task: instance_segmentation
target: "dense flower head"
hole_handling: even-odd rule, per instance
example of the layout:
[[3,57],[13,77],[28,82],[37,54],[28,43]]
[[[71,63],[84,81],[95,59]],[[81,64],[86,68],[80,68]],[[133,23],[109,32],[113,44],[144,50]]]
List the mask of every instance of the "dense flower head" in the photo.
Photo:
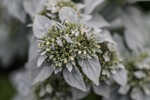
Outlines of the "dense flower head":
[[[149,89],[150,83],[150,56],[148,52],[143,52],[145,53],[141,53],[140,55],[133,57],[132,57],[125,61],[125,65],[127,70],[128,70],[128,81],[127,85],[123,88],[122,89],[126,88],[127,89],[122,91],[125,91],[125,94],[129,93],[132,99],[135,99],[136,97],[136,93],[137,95],[141,94],[144,98],[144,96],[149,96],[150,94],[150,87]],[[124,95],[124,92],[123,93]]]
[[148,53],[144,53],[140,54],[137,58],[136,56],[136,59],[132,59],[128,61],[127,66],[127,68],[129,72],[129,84],[132,86],[140,86],[145,83],[150,82],[150,77],[149,79],[150,73],[150,64],[149,66],[150,62],[149,55]]
[[108,45],[110,44],[108,43],[109,44],[105,43],[102,43],[101,45],[101,49],[103,53],[102,52],[99,56],[99,58],[103,67],[102,73],[100,74],[102,74],[101,79],[102,80],[106,80],[110,78],[113,73],[117,73],[116,70],[120,69],[120,66],[118,66],[119,62],[120,64],[121,62],[118,57],[117,52],[116,54],[115,48],[110,49]]
[[52,26],[53,27],[49,29],[47,36],[46,36],[43,38],[41,40],[39,44],[40,46],[41,52],[44,52],[46,56],[48,62],[51,62],[56,66],[58,67],[65,66],[63,65],[71,62],[75,62],[76,59],[81,59],[90,58],[96,55],[96,54],[101,52],[100,50],[100,46],[96,41],[95,36],[92,30],[88,29],[88,27],[84,25],[80,24],[76,24],[69,22],[65,21],[67,22],[63,23],[63,27],[61,24],[60,26],[56,25]]
[[[33,36],[30,42],[29,58],[25,68],[27,68],[24,73],[22,69],[14,78],[13,82],[16,84],[18,93],[14,100],[80,100],[89,94],[87,99],[95,93],[100,96],[101,100],[149,100],[150,98],[150,46],[150,33],[149,35],[150,18],[148,13],[145,14],[145,8],[141,10],[144,6],[141,3],[142,0],[125,0],[118,3],[119,0],[111,2],[110,0],[11,0],[5,0],[0,5],[0,19],[2,22],[0,28],[2,34],[0,34],[1,39],[0,40],[1,48],[0,53],[2,61],[5,65],[9,64],[8,61],[12,60],[12,56],[16,55],[16,50],[18,53],[18,46],[27,47],[25,42],[20,42],[20,40],[24,38],[23,34],[17,34],[26,32],[22,24],[19,31],[16,25],[20,23],[19,21],[28,23],[32,20]],[[9,22],[11,27],[6,27],[7,22]],[[12,21],[10,22],[10,19],[17,19]],[[128,1],[132,1],[131,5]],[[7,42],[7,46],[3,44]],[[20,57],[23,52],[20,52]],[[120,53],[121,57],[117,55]],[[11,52],[9,48],[12,48]],[[22,51],[22,47],[19,51]],[[28,15],[32,18],[27,17]],[[23,46],[22,43],[25,43]]]
[[[39,85],[35,88],[34,89],[36,97],[36,98],[41,100],[42,98],[42,100],[46,98],[50,98],[52,100],[67,100],[65,99],[69,100],[73,98],[74,98],[74,91],[76,90],[72,91],[73,89],[73,88],[71,89],[66,83],[63,79],[63,78],[58,75],[59,76],[52,77],[54,78],[49,79],[42,84]],[[81,97],[76,97],[79,98]]]
[[[111,80],[112,76],[115,75],[114,78],[120,84],[126,84],[126,72],[121,66],[121,70],[122,71],[118,70],[120,64],[117,53],[116,54],[115,42],[113,41],[109,32],[102,29],[97,27],[92,27],[81,20],[78,14],[78,11],[72,7],[68,6],[68,2],[69,1],[61,1],[57,1],[53,1],[57,6],[59,5],[60,9],[56,13],[51,5],[47,4],[46,12],[36,15],[34,20],[33,27],[33,31],[35,38],[38,42],[38,51],[39,49],[37,60],[37,67],[41,67],[41,70],[37,77],[34,79],[33,84],[38,84],[46,81],[54,73],[54,75],[62,74],[65,81],[71,86],[78,89],[83,91],[87,91],[87,87],[92,84],[98,86],[101,81]],[[120,82],[120,75],[123,71],[122,77]],[[61,4],[56,4],[59,2]]]

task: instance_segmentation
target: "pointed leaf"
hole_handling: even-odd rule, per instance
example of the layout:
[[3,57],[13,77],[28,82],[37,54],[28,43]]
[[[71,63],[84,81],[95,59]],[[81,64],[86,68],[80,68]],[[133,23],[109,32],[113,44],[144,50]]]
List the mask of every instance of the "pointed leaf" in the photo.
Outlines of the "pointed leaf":
[[66,69],[64,69],[63,74],[64,78],[67,83],[73,87],[74,87],[83,91],[86,91],[86,87],[82,76],[78,68],[74,66],[74,69],[73,67],[72,72],[70,72]]
[[121,86],[119,89],[119,93],[123,95],[126,95],[130,89],[130,86],[128,85],[124,85],[126,86]]
[[8,11],[8,13],[11,13],[9,14],[16,18],[20,20],[21,22],[25,23],[26,19],[26,14],[23,8],[23,0],[10,0],[12,1],[8,0],[2,0],[1,3],[5,8],[6,6],[6,8]]
[[54,73],[56,74],[62,71],[62,67],[58,67],[57,69],[56,67]]
[[82,70],[87,77],[97,85],[99,85],[99,81],[101,69],[101,67],[98,57],[94,57],[96,58],[89,59],[78,61],[79,65],[81,66]]
[[141,89],[139,88],[134,88],[131,92],[131,98],[134,100],[145,100],[144,97],[144,95]]
[[44,36],[48,33],[48,29],[52,26],[53,21],[49,20],[47,17],[39,15],[36,15],[34,21],[33,26],[33,30],[34,36],[38,38],[42,38]]
[[40,56],[37,61],[37,67],[41,67],[41,66],[45,60],[47,58],[44,56]]
[[111,88],[107,85],[104,83],[102,83],[98,86],[93,86],[94,90],[94,92],[98,95],[108,98],[111,94]]
[[51,66],[44,66],[38,76],[34,79],[33,84],[34,85],[38,83],[40,83],[44,81],[50,77],[54,70],[55,69]]
[[72,90],[72,94],[73,100],[80,100],[86,97],[88,94],[90,90],[90,88],[85,92],[82,91],[78,89],[74,88],[70,89]]
[[71,72],[73,68],[73,65],[71,63],[67,63],[69,64],[66,64],[66,68],[67,68],[69,72]]
[[94,12],[94,10],[98,7],[102,7],[102,5],[105,0],[85,0],[86,10],[85,8],[85,13],[89,14],[93,12]]
[[149,96],[150,96],[150,84],[148,82],[146,85],[145,83],[142,87],[144,91],[145,94]]
[[127,71],[123,68],[121,69],[120,69],[114,74],[112,75],[114,76],[112,76],[115,81],[120,85],[123,86],[127,84],[128,77],[127,76]]
[[66,21],[66,20],[70,22],[78,22],[78,17],[77,13],[73,8],[67,7],[63,7],[59,12],[59,17],[62,22]]

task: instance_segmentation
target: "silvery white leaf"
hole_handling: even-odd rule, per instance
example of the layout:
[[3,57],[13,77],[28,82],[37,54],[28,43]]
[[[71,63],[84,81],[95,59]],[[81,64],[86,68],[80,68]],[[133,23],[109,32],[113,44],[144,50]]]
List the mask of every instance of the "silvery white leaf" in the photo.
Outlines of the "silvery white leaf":
[[131,98],[134,100],[145,100],[144,97],[144,95],[141,89],[139,88],[134,88],[131,92]]
[[148,100],[150,99],[150,96],[148,95],[143,96],[146,97],[143,99]]
[[93,86],[94,92],[98,95],[102,96],[106,98],[109,98],[111,93],[111,89],[110,86],[109,86],[102,82],[102,84],[101,82],[99,86],[94,86],[96,85]]
[[85,5],[81,3],[77,3],[79,4],[76,4],[78,10],[84,9],[85,7]]
[[37,11],[35,13],[37,14],[41,12],[45,9],[45,6],[47,2],[47,0],[39,0],[41,1],[37,0],[36,1],[36,7],[35,11]]
[[126,86],[121,86],[119,90],[119,93],[125,95],[127,94],[130,88],[130,86],[128,85],[124,85]]
[[117,33],[113,35],[113,39],[117,44],[117,48],[120,53],[121,56],[124,57],[128,56],[129,54],[129,52],[125,46],[124,41],[123,43],[123,38],[119,35],[117,34],[119,33]]
[[21,70],[13,72],[10,76],[11,81],[14,86],[16,89],[17,95],[16,93],[15,97],[12,98],[12,100],[36,100],[36,99],[33,92],[31,88],[32,88],[32,83],[30,79],[30,77],[27,70],[21,69]]
[[102,28],[105,27],[109,27],[111,25],[99,14],[97,13],[93,15],[91,19],[92,20],[87,21],[87,25],[91,26],[92,27]]
[[135,73],[134,71],[134,76],[139,79],[146,77],[146,74],[144,72],[140,71],[136,71]]
[[[131,100],[128,96],[124,95],[126,96],[123,95],[123,96],[118,95],[114,93],[112,93],[112,96],[108,98],[104,98],[101,100]],[[115,91],[114,90],[114,92],[115,92]]]
[[44,8],[44,6],[47,0],[23,0],[24,10],[25,8],[26,14],[27,12],[30,16],[31,17],[33,18],[36,14],[40,13]]
[[55,69],[51,66],[44,66],[41,70],[40,72],[35,79],[34,78],[33,85],[34,85],[38,83],[40,83],[44,81],[50,77],[54,70]]
[[78,61],[78,62],[81,67],[83,72],[90,80],[94,82],[94,84],[99,85],[99,81],[101,69],[101,67],[98,57],[95,57],[91,59],[79,60]]
[[41,67],[41,65],[42,65],[46,58],[45,56],[39,56],[37,62],[37,67]]
[[103,0],[84,0],[85,2],[86,10],[85,8],[85,13],[89,14],[93,12],[94,11],[96,7],[101,6],[103,5],[101,4],[105,1]]
[[24,8],[27,14],[28,13],[32,18],[34,16],[38,5],[37,2],[41,1],[39,0],[24,0],[23,2]]
[[146,83],[148,84],[143,84],[143,86],[142,86],[145,94],[149,96],[150,96],[150,83]]
[[[89,22],[85,22],[91,20],[92,19],[92,15],[85,14],[81,14],[80,17],[81,21],[83,21],[83,23],[88,23]],[[88,25],[89,24],[87,24],[87,25]]]
[[37,58],[33,59],[30,59],[26,65],[25,67],[27,68],[28,72],[28,73],[30,76],[30,80],[32,80],[33,81],[37,76],[40,72],[41,70],[41,68],[37,68],[36,64],[37,66]]
[[127,76],[127,71],[124,69],[121,69],[117,70],[118,71],[114,74],[113,74],[112,78],[113,76],[113,78],[119,85],[123,86],[127,84],[128,77]]
[[116,42],[113,40],[111,35],[109,31],[105,30],[100,31],[102,32],[97,32],[95,33],[96,39],[99,43],[106,42],[112,43],[112,44],[116,45]]
[[39,96],[41,97],[45,96],[46,92],[45,88],[43,87],[40,88]]
[[27,96],[31,90],[29,89],[31,89],[31,85],[32,83],[29,78],[30,77],[27,72],[28,71],[22,70],[18,70],[20,71],[17,71],[11,74],[11,80],[13,84],[17,91],[18,93],[19,91],[20,95],[25,96]]
[[119,92],[115,92],[119,89],[116,87],[111,86],[111,94],[109,98],[103,98],[103,100],[132,100],[130,99],[129,98],[127,95],[121,95],[117,93]]
[[78,20],[79,22],[77,13],[73,8],[67,7],[63,7],[59,12],[59,17],[62,22],[66,21],[73,22],[78,22]]
[[125,39],[127,44],[129,48],[135,52],[138,52],[144,49],[145,45],[148,45],[149,43],[149,28],[146,27],[148,26],[144,23],[142,14],[141,13],[138,9],[134,8],[130,8],[132,7],[128,8],[127,12],[125,13],[124,14],[123,19],[126,30],[125,31]]
[[[34,39],[36,38],[32,37],[31,37],[29,50],[28,59],[28,63],[32,62],[30,63],[35,63],[36,61],[36,64],[33,66],[37,65],[37,61],[38,55],[39,57],[38,50],[38,41]],[[26,67],[30,67],[30,68],[32,67],[28,66]],[[31,64],[29,64],[29,65],[30,65]],[[35,66],[35,68],[36,68],[36,67]]]
[[113,20],[112,21],[110,24],[111,25],[105,28],[107,28],[111,30],[117,32],[115,31],[119,32],[117,31],[123,29],[124,25],[122,19],[120,18],[118,18]]
[[47,17],[39,15],[36,15],[33,23],[33,33],[35,37],[40,38],[41,38],[47,35],[48,31],[48,29],[52,26],[53,22],[54,21],[49,20]]
[[7,7],[8,11],[13,17],[18,18],[21,22],[25,23],[26,15],[26,14],[23,8],[23,1],[21,0],[14,0],[8,1],[10,0],[5,0],[2,2],[0,2],[4,4],[3,5]]
[[73,65],[71,63],[67,63],[69,64],[66,64],[66,68],[67,68],[69,72],[71,72],[73,68]]
[[89,92],[90,89],[86,92],[81,91],[75,88],[72,88],[72,90],[73,100],[80,100],[87,96]]
[[74,66],[74,69],[73,67],[72,72],[70,72],[66,69],[64,69],[63,74],[64,78],[67,83],[73,87],[74,87],[83,91],[86,91],[87,90],[84,82],[83,77],[78,68]]

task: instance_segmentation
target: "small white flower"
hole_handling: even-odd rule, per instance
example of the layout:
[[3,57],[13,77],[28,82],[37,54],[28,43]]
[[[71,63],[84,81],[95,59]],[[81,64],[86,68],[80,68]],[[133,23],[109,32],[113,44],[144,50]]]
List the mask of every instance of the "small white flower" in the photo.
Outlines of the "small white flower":
[[71,56],[70,59],[71,60],[73,61],[74,59],[75,58]]
[[48,48],[45,50],[48,52],[51,50]]
[[83,52],[79,51],[78,50],[78,54],[81,54]]
[[83,54],[87,54],[86,50],[85,52],[84,50]]
[[48,41],[47,40],[46,45],[50,45],[50,42]]
[[66,64],[67,63],[67,59],[64,59],[64,63]]

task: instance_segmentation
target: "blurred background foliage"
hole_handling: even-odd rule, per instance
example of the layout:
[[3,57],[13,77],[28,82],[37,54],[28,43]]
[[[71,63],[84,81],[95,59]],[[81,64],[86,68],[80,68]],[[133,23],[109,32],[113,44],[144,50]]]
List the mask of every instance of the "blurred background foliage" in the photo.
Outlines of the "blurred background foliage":
[[[31,22],[28,16],[24,12],[24,10],[20,4],[18,2],[19,10],[18,12],[15,4],[14,9],[10,10],[11,8],[10,6],[11,4],[13,9],[13,2],[16,0],[0,0],[0,100],[11,100],[13,96],[14,96],[16,91],[11,82],[10,77],[11,73],[15,71],[20,69],[26,63],[28,55],[28,45],[29,47],[28,39],[29,35],[30,37],[30,31],[32,29],[26,26],[31,23]],[[112,29],[111,27],[110,30],[113,34],[117,33],[115,32],[122,33],[124,29],[122,26],[122,23],[118,23],[117,20],[116,19],[123,15],[127,9],[127,8],[134,7],[138,8],[138,10],[143,13],[142,14],[143,20],[147,18],[150,24],[150,2],[145,0],[107,0],[104,5],[103,9],[99,9],[99,11],[106,20],[114,25]],[[89,95],[89,96],[84,99],[87,100],[99,100],[100,98],[99,96],[92,94]],[[80,0],[72,0],[75,2],[83,2]],[[9,3],[7,6],[6,2]],[[117,23],[118,24],[115,24],[113,23]],[[21,14],[19,15],[16,14]],[[145,15],[147,16],[146,18]],[[141,19],[136,19],[139,20]]]
[[16,92],[14,87],[12,85],[9,79],[7,74],[3,74],[3,76],[1,73],[0,78],[0,100],[12,100],[12,99],[14,96]]

